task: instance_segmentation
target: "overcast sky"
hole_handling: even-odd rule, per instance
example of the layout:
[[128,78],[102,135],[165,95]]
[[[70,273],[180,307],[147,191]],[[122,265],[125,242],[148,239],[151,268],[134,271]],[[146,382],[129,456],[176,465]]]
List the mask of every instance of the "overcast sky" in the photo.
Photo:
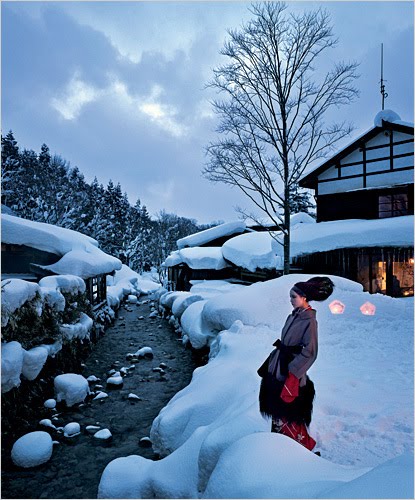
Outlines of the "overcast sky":
[[[214,94],[203,87],[212,76],[212,68],[225,61],[219,52],[226,37],[226,28],[236,28],[251,16],[247,2],[13,2],[1,1],[2,97],[2,134],[12,129],[20,146],[39,151],[42,143],[80,169],[90,183],[95,175],[105,186],[109,179],[120,183],[133,205],[138,197],[152,215],[162,209],[206,223],[218,219],[228,221],[238,219],[234,206],[249,208],[249,204],[237,190],[224,185],[213,184],[202,177],[201,170],[206,160],[204,150],[208,142],[216,137],[217,117],[213,115],[209,103]],[[340,117],[354,122],[357,136],[373,125],[373,118],[382,107],[379,90],[380,68],[380,43],[384,43],[384,75],[388,96],[384,107],[396,111],[404,121],[413,121],[414,100],[413,59],[413,2],[288,2],[290,10],[314,9],[322,4],[331,15],[334,31],[339,40],[338,48],[326,53],[325,64],[342,60],[360,62],[358,86],[361,93],[358,101],[338,111]]]

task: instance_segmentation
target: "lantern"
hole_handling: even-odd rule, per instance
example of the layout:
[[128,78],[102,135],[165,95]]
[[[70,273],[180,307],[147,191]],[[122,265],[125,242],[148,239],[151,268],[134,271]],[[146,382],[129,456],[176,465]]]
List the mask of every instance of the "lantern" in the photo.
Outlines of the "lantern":
[[361,313],[365,315],[375,315],[376,307],[375,305],[369,302],[365,302],[360,308]]
[[345,306],[342,302],[338,300],[334,300],[329,304],[329,308],[332,314],[343,314],[344,310],[345,310]]

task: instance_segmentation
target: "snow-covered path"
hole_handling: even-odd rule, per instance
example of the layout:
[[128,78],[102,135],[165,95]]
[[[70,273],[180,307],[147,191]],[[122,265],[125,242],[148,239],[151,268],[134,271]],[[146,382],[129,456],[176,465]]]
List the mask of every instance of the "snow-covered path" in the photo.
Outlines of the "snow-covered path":
[[[106,333],[93,348],[93,352],[86,361],[83,373],[85,377],[93,375],[100,379],[108,398],[91,402],[84,406],[64,411],[54,423],[57,427],[72,422],[80,422],[82,434],[70,440],[62,439],[62,435],[53,434],[53,438],[61,442],[55,446],[51,460],[37,468],[22,470],[12,465],[9,452],[2,457],[2,498],[96,498],[99,480],[106,465],[117,457],[133,454],[137,454],[152,460],[156,458],[152,448],[139,447],[139,439],[149,435],[152,422],[162,407],[181,389],[189,383],[195,366],[191,351],[186,349],[178,342],[170,325],[159,318],[151,319],[149,304],[139,306],[131,305],[132,313],[122,307],[119,311],[115,325],[107,329]],[[118,369],[131,364],[126,359],[126,353],[134,353],[143,346],[150,346],[155,358],[140,360],[133,371],[124,379],[123,388],[109,391],[105,386],[107,372],[115,361],[119,361]],[[112,434],[112,442],[110,446],[99,445],[85,430],[86,425],[95,425],[98,421],[101,428],[109,428]],[[40,408],[34,410],[34,424],[44,418],[51,418],[51,414]],[[164,377],[151,369],[163,362],[167,365]],[[136,402],[127,400],[131,392],[143,399]]]

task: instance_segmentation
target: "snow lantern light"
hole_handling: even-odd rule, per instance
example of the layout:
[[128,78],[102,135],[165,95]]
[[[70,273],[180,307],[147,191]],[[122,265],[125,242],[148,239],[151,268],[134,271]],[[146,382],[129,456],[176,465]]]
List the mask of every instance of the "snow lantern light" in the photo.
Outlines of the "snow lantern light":
[[361,313],[365,315],[375,315],[376,310],[376,306],[368,301],[364,303],[360,308]]
[[329,304],[329,308],[332,314],[343,314],[344,310],[345,310],[345,306],[342,302],[338,300],[334,300]]

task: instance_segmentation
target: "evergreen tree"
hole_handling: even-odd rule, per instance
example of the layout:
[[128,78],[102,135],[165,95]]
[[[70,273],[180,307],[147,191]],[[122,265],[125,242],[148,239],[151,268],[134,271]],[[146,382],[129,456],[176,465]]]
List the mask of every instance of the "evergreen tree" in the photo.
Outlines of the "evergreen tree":
[[1,138],[1,158],[2,180],[2,201],[5,205],[10,206],[15,203],[14,189],[19,175],[20,166],[19,155],[19,149],[11,129],[6,136]]

